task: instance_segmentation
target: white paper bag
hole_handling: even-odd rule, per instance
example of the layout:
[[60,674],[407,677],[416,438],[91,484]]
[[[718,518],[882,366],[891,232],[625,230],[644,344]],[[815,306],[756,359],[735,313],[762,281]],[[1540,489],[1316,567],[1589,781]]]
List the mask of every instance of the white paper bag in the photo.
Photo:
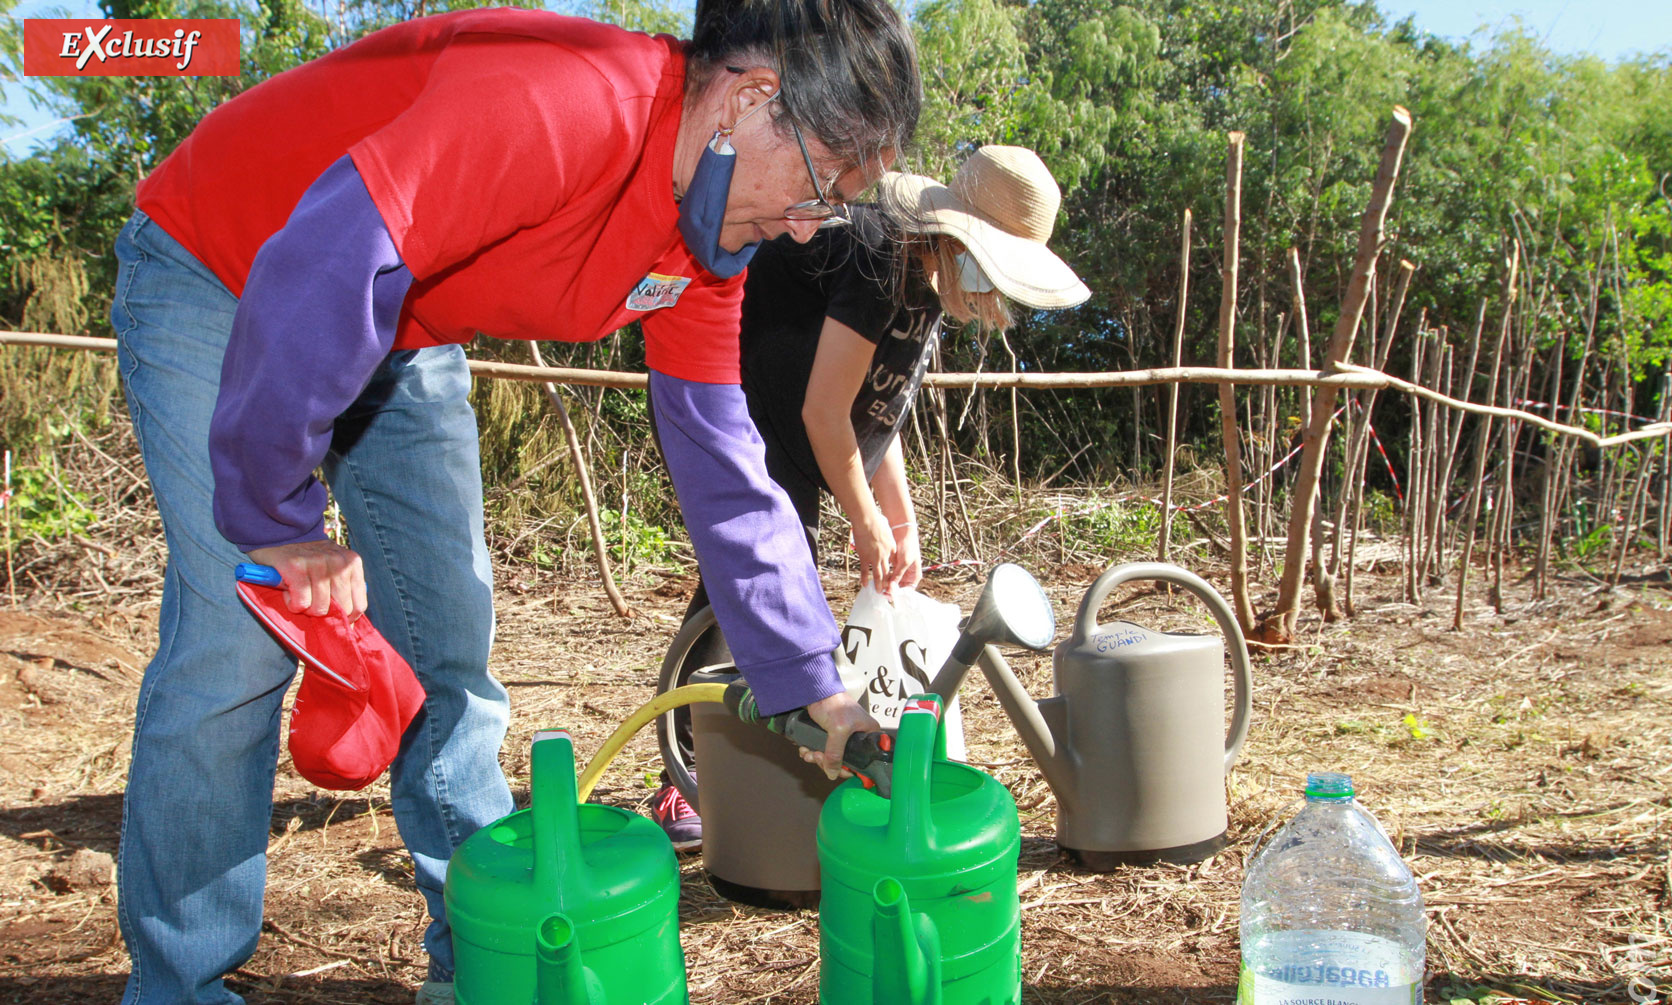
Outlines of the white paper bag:
[[[911,589],[898,590],[892,603],[869,583],[859,591],[834,658],[848,693],[867,708],[885,729],[897,729],[906,699],[928,691],[929,683],[949,655],[959,635],[960,610],[956,605],[938,602]],[[948,757],[962,761],[966,755],[960,710],[956,697],[945,710]]]

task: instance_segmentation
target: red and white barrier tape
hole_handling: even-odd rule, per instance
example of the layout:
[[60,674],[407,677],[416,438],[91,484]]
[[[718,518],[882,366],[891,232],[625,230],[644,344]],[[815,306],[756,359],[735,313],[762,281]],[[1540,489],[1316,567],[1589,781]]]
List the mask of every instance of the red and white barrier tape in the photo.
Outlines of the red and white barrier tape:
[[924,573],[950,568],[969,566],[980,566],[986,563],[973,559],[958,559],[947,562],[924,566],[923,571]]
[[1378,452],[1384,461],[1385,466],[1394,487],[1396,496],[1402,507],[1406,502],[1398,479],[1388,454],[1373,427],[1367,421],[1367,428]]

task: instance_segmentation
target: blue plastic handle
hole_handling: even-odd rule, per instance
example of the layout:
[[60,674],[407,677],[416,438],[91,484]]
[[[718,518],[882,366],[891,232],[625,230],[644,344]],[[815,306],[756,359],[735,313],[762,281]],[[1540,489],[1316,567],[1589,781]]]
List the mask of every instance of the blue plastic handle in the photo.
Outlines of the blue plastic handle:
[[236,578],[240,581],[264,586],[279,587],[283,585],[282,575],[275,568],[267,565],[254,563],[239,563],[235,569]]

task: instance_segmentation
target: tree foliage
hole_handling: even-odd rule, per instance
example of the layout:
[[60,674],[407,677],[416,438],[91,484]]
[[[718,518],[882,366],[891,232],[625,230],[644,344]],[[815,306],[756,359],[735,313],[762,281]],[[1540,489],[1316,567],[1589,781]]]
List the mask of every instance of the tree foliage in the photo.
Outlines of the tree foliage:
[[[1302,257],[1314,353],[1335,317],[1391,106],[1408,106],[1416,123],[1390,220],[1382,274],[1403,257],[1419,266],[1408,309],[1457,343],[1503,280],[1510,247],[1520,243],[1524,326],[1541,367],[1592,342],[1610,363],[1608,378],[1652,396],[1672,345],[1672,74],[1667,53],[1618,62],[1556,55],[1521,26],[1459,44],[1425,35],[1409,20],[1392,21],[1371,2],[1332,0],[923,0],[911,9],[924,67],[925,103],[918,144],[901,166],[945,178],[981,143],[1012,143],[1037,149],[1066,191],[1053,245],[1082,273],[1095,295],[1078,310],[1024,315],[1005,341],[954,337],[944,365],[957,369],[1020,367],[1039,370],[1102,370],[1168,361],[1177,303],[1180,214],[1196,216],[1184,359],[1201,363],[1214,356],[1227,131],[1247,134],[1237,331],[1239,364],[1299,365],[1286,261],[1290,246]],[[110,17],[239,16],[244,26],[244,72],[237,78],[53,78],[28,81],[34,95],[74,121],[72,133],[49,148],[0,162],[0,324],[102,330],[111,279],[110,241],[129,210],[132,188],[212,107],[274,74],[399,19],[476,4],[468,0],[101,0]],[[1160,464],[1160,393],[1112,391],[1022,398],[1023,472],[1099,478]],[[689,4],[658,0],[566,0],[558,9],[653,31],[688,32]],[[988,396],[956,435],[969,452],[1007,438],[1004,396]],[[1219,428],[1209,396],[1185,387],[1186,436],[1211,440]],[[0,0],[0,71],[16,72],[18,24],[3,15],[14,0]],[[1406,367],[1411,339],[1402,334],[1390,366]]]

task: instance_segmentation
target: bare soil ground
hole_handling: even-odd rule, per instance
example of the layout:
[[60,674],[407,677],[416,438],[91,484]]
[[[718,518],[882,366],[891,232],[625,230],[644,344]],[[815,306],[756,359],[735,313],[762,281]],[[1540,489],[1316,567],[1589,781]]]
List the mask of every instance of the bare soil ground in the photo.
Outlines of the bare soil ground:
[[[1672,590],[1662,567],[1609,595],[1570,580],[1548,601],[1513,600],[1501,616],[1476,599],[1462,632],[1450,632],[1450,596],[1403,604],[1395,577],[1360,574],[1358,616],[1330,625],[1303,618],[1298,646],[1257,659],[1255,716],[1243,759],[1229,776],[1230,847],[1198,865],[1131,867],[1103,875],[1077,868],[1053,845],[1054,801],[979,675],[964,690],[971,756],[1010,788],[1023,810],[1022,888],[1026,1002],[1227,1002],[1233,999],[1238,957],[1238,899],[1245,857],[1264,826],[1292,809],[1307,770],[1346,770],[1420,877],[1430,914],[1427,1001],[1644,1002],[1672,998]],[[108,856],[116,851],[132,708],[154,629],[155,598],[129,596],[110,607],[70,596],[0,607],[0,1001],[51,1005],[116,1000],[126,973]],[[257,952],[232,983],[250,1002],[408,1002],[422,975],[422,912],[381,784],[346,798],[312,788],[281,762],[272,829],[266,931]],[[652,692],[654,675],[693,583],[679,574],[646,574],[627,587],[638,617],[620,620],[590,578],[544,578],[520,568],[503,570],[495,670],[512,691],[513,726],[501,759],[520,794],[526,794],[529,738],[537,727],[567,726],[584,756]],[[683,861],[682,934],[694,1003],[813,1002],[817,996],[817,914],[740,907],[718,897],[694,855]],[[650,729],[618,758],[593,798],[643,811],[659,764]],[[1207,630],[1197,605],[1134,588],[1111,600],[1103,614],[1166,629]],[[1065,625],[1098,566],[1036,567]],[[970,572],[956,570],[929,580],[925,592],[969,606],[980,584]],[[1013,666],[1037,697],[1051,694],[1049,657],[1013,653]],[[830,594],[845,605],[853,587],[832,572]]]

